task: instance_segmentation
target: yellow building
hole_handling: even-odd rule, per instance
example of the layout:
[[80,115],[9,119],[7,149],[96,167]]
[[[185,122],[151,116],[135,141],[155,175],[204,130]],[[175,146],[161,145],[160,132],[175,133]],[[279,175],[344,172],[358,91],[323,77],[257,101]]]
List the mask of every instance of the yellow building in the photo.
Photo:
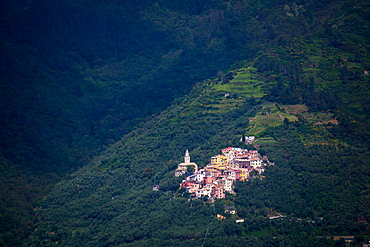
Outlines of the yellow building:
[[248,171],[245,169],[240,169],[240,176],[242,181],[245,181],[248,177]]
[[210,165],[216,168],[217,169],[221,170],[225,170],[229,162],[229,158],[226,156],[222,155],[219,155],[211,157]]

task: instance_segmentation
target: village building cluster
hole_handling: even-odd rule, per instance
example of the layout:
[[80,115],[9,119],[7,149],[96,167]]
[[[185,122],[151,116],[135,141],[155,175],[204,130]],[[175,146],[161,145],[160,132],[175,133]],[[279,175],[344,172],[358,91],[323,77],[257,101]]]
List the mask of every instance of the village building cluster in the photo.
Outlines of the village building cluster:
[[209,164],[200,170],[194,162],[190,162],[189,150],[186,150],[184,162],[179,164],[175,172],[175,176],[178,177],[184,175],[188,175],[185,180],[184,179],[180,185],[181,188],[185,188],[187,192],[191,193],[193,197],[198,198],[205,197],[222,199],[225,198],[225,193],[234,194],[233,190],[235,181],[246,181],[257,175],[263,173],[267,165],[274,165],[267,158],[266,156],[261,156],[257,150],[250,150],[232,147],[229,147],[221,150],[222,154],[217,155],[212,157]]

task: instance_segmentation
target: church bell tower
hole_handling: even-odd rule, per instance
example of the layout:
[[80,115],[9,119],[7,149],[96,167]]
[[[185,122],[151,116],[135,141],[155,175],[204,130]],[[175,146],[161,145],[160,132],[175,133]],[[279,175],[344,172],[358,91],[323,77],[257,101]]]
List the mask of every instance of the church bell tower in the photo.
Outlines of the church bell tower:
[[190,163],[190,157],[188,149],[187,148],[184,159],[184,163]]

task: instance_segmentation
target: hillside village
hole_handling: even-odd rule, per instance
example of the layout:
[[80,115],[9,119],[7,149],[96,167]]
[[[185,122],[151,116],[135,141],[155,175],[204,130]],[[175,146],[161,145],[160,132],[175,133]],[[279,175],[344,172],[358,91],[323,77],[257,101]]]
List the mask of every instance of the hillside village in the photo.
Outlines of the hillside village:
[[211,157],[210,162],[207,166],[202,169],[198,169],[196,163],[190,161],[189,151],[186,150],[184,162],[179,164],[177,169],[175,171],[175,176],[178,177],[183,175],[187,175],[186,179],[181,182],[180,187],[185,189],[195,198],[201,198],[206,196],[210,198],[216,198],[221,199],[225,198],[225,193],[234,194],[233,188],[234,188],[235,181],[246,181],[263,173],[267,165],[275,165],[268,160],[266,156],[261,156],[257,150],[250,150],[232,147],[229,147],[221,150],[222,154]]

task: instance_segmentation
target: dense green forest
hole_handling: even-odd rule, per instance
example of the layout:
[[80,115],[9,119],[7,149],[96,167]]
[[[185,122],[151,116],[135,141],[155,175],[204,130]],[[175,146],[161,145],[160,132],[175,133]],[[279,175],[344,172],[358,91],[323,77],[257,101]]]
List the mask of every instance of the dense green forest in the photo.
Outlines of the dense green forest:
[[[0,15],[1,69],[0,87],[1,113],[0,246],[226,246],[343,246],[344,241],[335,241],[329,236],[356,236],[352,246],[357,246],[369,240],[370,200],[369,182],[370,172],[370,120],[368,112],[370,104],[369,5],[366,1],[228,1],[211,0],[167,1],[49,1],[36,0],[32,1],[1,1]],[[264,173],[265,178],[236,184],[236,194],[214,203],[203,200],[189,200],[189,195],[178,189],[181,179],[172,176],[186,149],[191,150],[192,160],[202,167],[221,149],[229,146],[256,148],[276,163]],[[256,144],[247,146],[239,141],[244,134],[257,136]],[[238,216],[224,213],[224,206],[235,206]],[[283,219],[271,220],[267,217],[279,213],[286,215]],[[217,221],[216,214],[226,215],[227,220]],[[246,219],[243,224],[235,224],[236,217]],[[160,191],[153,191],[152,187],[158,184]]]

